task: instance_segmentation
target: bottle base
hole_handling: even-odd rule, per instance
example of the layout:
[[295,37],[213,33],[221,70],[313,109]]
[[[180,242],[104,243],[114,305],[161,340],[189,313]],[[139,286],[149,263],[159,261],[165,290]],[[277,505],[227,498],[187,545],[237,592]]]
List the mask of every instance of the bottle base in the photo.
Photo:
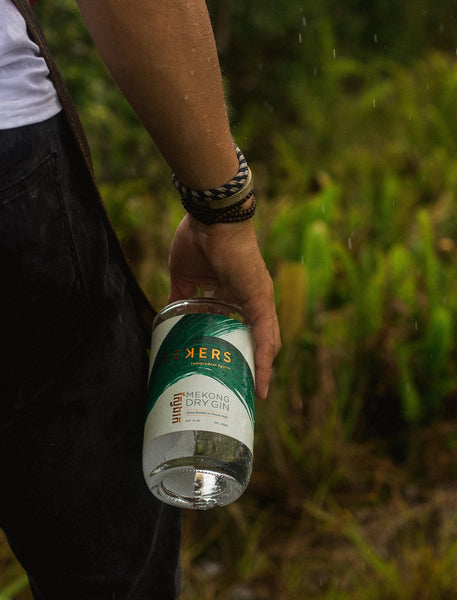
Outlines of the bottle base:
[[186,465],[179,465],[173,466],[168,463],[167,467],[151,475],[148,483],[153,495],[163,502],[181,508],[204,510],[210,509],[216,506],[225,506],[233,502],[242,494],[244,487],[232,476],[215,470]]
[[188,430],[180,432],[168,433],[153,439],[146,444],[143,451],[143,473],[147,485],[155,497],[166,503],[178,507],[205,510],[218,506],[225,506],[237,500],[248,485],[252,467],[252,453],[246,445],[228,436],[200,430]]

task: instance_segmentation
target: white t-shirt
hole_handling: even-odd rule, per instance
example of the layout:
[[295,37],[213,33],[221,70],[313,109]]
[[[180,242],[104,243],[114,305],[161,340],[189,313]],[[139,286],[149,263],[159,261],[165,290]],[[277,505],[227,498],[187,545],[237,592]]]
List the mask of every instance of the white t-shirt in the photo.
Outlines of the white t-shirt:
[[61,108],[55,89],[48,76],[49,72],[44,59],[40,56],[38,46],[29,39],[24,19],[11,0],[0,0],[0,129],[7,129],[40,122],[50,118],[60,112]]

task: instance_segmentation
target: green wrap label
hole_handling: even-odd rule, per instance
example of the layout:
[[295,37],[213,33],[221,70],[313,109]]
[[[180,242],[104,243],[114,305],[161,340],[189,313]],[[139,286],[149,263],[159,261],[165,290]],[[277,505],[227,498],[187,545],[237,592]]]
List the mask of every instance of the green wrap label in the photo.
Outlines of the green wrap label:
[[250,328],[235,319],[215,314],[195,313],[171,318],[155,327],[152,335],[148,397],[148,414],[146,422],[146,438],[151,439],[165,433],[196,429],[226,434],[244,443],[252,450],[254,419],[254,350]]

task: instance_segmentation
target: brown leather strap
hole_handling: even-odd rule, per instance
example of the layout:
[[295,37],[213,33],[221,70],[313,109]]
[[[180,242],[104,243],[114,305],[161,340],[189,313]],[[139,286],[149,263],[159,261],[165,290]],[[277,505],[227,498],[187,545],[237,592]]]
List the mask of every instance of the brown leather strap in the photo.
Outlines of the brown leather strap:
[[41,55],[45,59],[50,73],[50,77],[54,85],[67,120],[79,147],[91,178],[110,233],[115,248],[119,255],[128,279],[131,284],[130,288],[136,301],[136,306],[142,320],[144,328],[145,340],[149,344],[150,333],[152,322],[155,312],[149,301],[141,289],[132,272],[113,227],[105,206],[100,195],[96,181],[88,141],[76,108],[66,85],[53,58],[38,20],[27,0],[12,0],[24,18],[31,38],[39,46]]

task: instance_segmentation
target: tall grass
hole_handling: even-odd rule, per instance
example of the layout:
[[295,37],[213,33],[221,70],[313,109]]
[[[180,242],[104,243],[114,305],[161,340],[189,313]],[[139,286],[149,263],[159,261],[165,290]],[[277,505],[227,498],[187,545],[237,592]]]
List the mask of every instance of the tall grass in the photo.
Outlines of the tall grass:
[[[325,165],[311,177],[303,167],[301,192],[294,177],[308,157],[299,153],[285,131],[278,145],[279,162],[272,186],[281,188],[281,197],[269,205],[271,224],[264,240],[268,261],[278,273],[276,281],[281,319],[285,332],[295,331],[295,321],[302,324],[291,343],[297,348],[278,359],[306,365],[294,385],[310,398],[317,389],[320,355],[318,348],[326,347],[330,357],[326,364],[325,381],[333,380],[334,394],[345,435],[351,438],[359,427],[373,426],[379,431],[440,417],[452,409],[452,396],[455,389],[453,325],[456,317],[455,238],[455,138],[436,131],[437,124],[446,124],[449,131],[456,116],[445,98],[456,77],[456,67],[437,54],[407,72],[387,64],[378,81],[356,92],[342,95],[328,135]],[[290,311],[291,295],[295,295],[294,276],[298,282],[300,304]],[[340,93],[348,73],[345,67],[333,77],[341,78]],[[308,96],[303,102],[303,112],[319,100]],[[417,94],[426,72],[428,94]],[[295,373],[292,363],[283,367],[286,374]],[[387,424],[379,414],[381,406],[388,416]],[[376,107],[369,106],[368,98],[377,98]],[[370,406],[376,412],[370,424]]]

